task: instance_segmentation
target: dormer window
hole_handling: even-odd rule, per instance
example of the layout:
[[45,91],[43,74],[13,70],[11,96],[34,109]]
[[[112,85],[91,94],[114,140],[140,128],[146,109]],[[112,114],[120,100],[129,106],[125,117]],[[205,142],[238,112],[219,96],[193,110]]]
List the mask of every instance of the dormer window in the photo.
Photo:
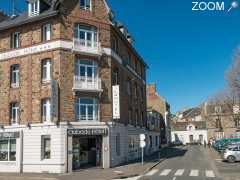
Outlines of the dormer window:
[[88,10],[91,11],[92,9],[92,0],[80,0],[80,8],[84,10]]
[[31,0],[33,1],[29,1],[28,8],[28,12],[29,16],[35,16],[39,14],[40,10],[40,1],[38,0]]

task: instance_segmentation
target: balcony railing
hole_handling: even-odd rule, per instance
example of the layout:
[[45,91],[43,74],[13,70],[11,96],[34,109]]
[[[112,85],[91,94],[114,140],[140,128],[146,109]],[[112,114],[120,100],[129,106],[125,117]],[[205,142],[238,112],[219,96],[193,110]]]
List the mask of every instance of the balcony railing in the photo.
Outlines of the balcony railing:
[[73,89],[75,90],[84,91],[102,91],[101,83],[101,79],[97,77],[93,78],[92,77],[88,77],[74,76],[74,81],[73,85],[74,85]]
[[99,121],[99,117],[98,116],[88,115],[80,115],[82,116],[78,115],[77,114],[76,118],[78,122],[94,121]]
[[95,41],[90,41],[77,38],[73,38],[73,50],[79,52],[86,54],[95,55],[101,55],[102,53],[100,43]]

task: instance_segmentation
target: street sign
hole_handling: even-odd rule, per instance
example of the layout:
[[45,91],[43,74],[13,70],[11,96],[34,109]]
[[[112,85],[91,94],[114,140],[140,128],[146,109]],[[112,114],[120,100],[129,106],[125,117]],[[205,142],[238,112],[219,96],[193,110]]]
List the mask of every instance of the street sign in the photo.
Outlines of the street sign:
[[145,134],[140,134],[140,141],[145,141],[146,137]]
[[139,135],[140,141],[140,147],[142,151],[142,164],[143,166],[144,156],[144,148],[146,145],[145,138],[146,140],[146,135],[145,134],[141,134]]
[[140,147],[143,148],[146,146],[146,142],[144,141],[140,141]]

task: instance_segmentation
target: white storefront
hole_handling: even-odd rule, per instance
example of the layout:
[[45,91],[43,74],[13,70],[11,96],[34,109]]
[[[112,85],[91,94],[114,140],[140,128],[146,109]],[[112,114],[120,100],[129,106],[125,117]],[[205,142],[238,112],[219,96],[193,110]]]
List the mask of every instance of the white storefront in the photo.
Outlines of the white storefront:
[[[95,163],[94,166],[99,166],[105,168],[113,167],[123,163],[129,162],[133,160],[141,157],[141,150],[139,146],[139,134],[144,133],[149,137],[155,138],[158,134],[152,132],[150,133],[144,129],[130,126],[126,126],[119,124],[113,125],[100,122],[92,124],[74,123],[75,122],[69,124],[65,123],[61,123],[57,125],[53,123],[43,124],[34,124],[29,127],[25,125],[7,126],[0,130],[0,172],[15,172],[58,173],[62,173],[71,172],[75,170],[81,169],[83,162],[88,163],[88,162]],[[148,141],[145,150],[145,154],[149,154],[158,150],[158,144],[152,139],[151,146]],[[89,147],[82,147],[79,145],[89,144],[89,143],[93,145]]]
[[186,126],[186,130],[180,130],[172,131],[171,134],[172,142],[177,141],[181,141],[184,145],[188,144],[192,142],[201,142],[201,144],[204,144],[204,141],[208,142],[207,133],[207,129],[197,129],[195,125],[194,124],[190,124]]

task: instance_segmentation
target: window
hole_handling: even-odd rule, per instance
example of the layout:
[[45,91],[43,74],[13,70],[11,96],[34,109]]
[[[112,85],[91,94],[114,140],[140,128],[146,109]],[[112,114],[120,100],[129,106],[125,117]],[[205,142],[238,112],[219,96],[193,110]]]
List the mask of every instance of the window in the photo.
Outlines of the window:
[[38,0],[34,0],[36,1],[32,1],[32,2],[28,4],[28,15],[30,16],[34,16],[39,14],[40,10],[40,1]]
[[238,118],[236,118],[235,121],[235,125],[236,127],[240,127],[240,119]]
[[20,83],[19,84],[20,80],[19,72],[20,70],[20,66],[17,64],[13,65],[11,67],[11,76],[10,74],[11,78],[11,86],[12,88],[16,88],[19,87]]
[[43,99],[42,102],[42,122],[50,122],[51,120],[51,103],[50,98],[45,98],[47,99]]
[[51,24],[45,24],[42,29],[42,39],[43,41],[47,41],[51,40]]
[[127,92],[130,97],[132,94],[132,84],[130,79],[128,79],[127,82]]
[[74,30],[74,43],[79,44],[80,46],[92,48],[97,48],[97,31],[95,27],[80,25],[82,24],[76,24]]
[[128,113],[129,124],[132,124],[132,110],[130,109],[129,108]]
[[118,133],[116,137],[116,152],[117,156],[120,156],[121,155],[120,142],[120,134]]
[[119,72],[117,68],[113,70],[112,81],[113,86],[114,85],[118,85],[119,83]]
[[11,103],[11,113],[10,111],[11,115],[10,118],[11,116],[11,124],[15,124],[19,123],[20,112],[19,114],[20,110],[19,112],[19,103],[15,102],[13,103]]
[[51,81],[51,65],[52,67],[51,62],[51,60],[47,59],[48,60],[43,60],[42,63],[42,82],[47,82]]
[[51,159],[51,139],[49,135],[45,135],[41,137],[42,139],[42,146],[41,144],[42,148],[42,157],[43,161],[45,159]]
[[0,140],[0,161],[16,161],[16,139],[10,139],[8,140]]
[[137,84],[135,84],[134,92],[135,98],[138,98],[138,94],[137,89],[137,87],[138,89]]
[[83,60],[77,59],[75,62],[75,76],[79,77],[81,81],[95,82],[94,81],[95,77],[96,79],[97,73],[97,63],[95,61],[89,60]]
[[98,113],[99,112],[98,109],[99,108],[98,101],[97,99],[87,98],[79,98],[76,100],[75,107],[75,112],[77,121],[95,121],[99,120]]
[[138,111],[136,109],[135,114],[135,124],[137,127],[138,123]]
[[131,61],[131,55],[132,54],[128,53],[128,59],[126,60],[128,60],[127,64],[130,65]]
[[220,119],[216,119],[216,128],[221,128],[221,123]]
[[80,8],[84,10],[92,10],[92,0],[80,0]]
[[149,136],[149,145],[151,149],[153,144],[152,141],[152,136]]
[[155,136],[155,146],[158,147],[158,136]]
[[113,49],[117,54],[118,45],[117,44],[117,40],[114,36],[112,39],[112,45]]
[[12,34],[12,48],[14,48],[15,49],[20,47],[20,33],[18,32],[16,32]]

